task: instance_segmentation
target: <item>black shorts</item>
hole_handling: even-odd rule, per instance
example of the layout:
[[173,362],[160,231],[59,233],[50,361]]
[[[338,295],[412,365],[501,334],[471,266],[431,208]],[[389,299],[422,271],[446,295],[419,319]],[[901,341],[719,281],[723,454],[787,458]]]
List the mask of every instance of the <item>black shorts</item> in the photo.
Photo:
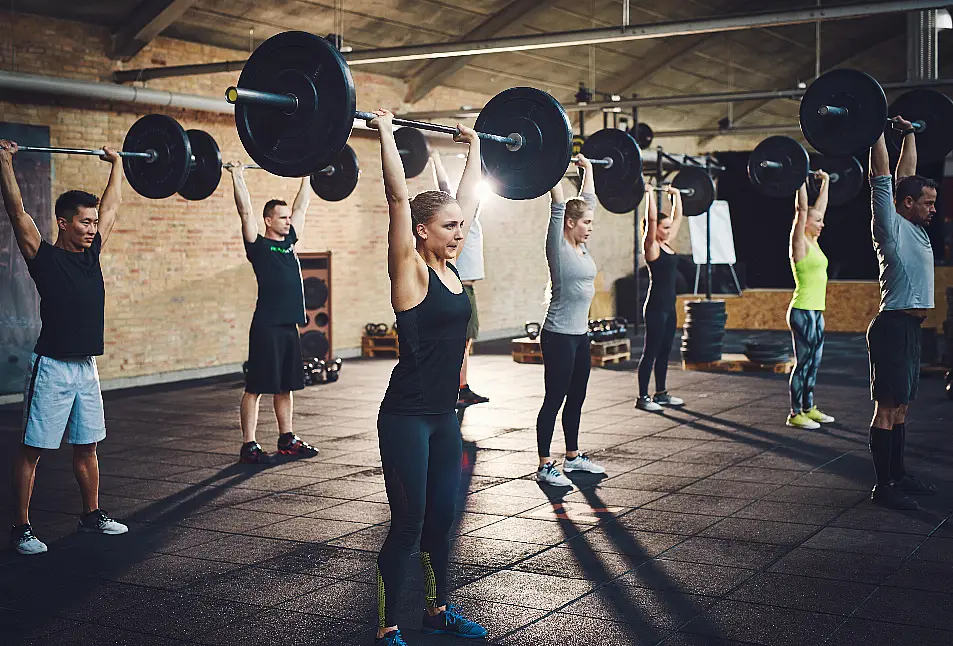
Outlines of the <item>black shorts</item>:
[[900,311],[888,311],[879,312],[870,324],[867,333],[867,341],[870,364],[871,399],[887,405],[907,404],[916,398],[919,380],[921,349],[921,327],[922,319]]
[[245,391],[254,394],[275,394],[304,389],[304,377],[302,355],[299,333],[296,325],[267,325],[252,323],[249,334],[249,352]]

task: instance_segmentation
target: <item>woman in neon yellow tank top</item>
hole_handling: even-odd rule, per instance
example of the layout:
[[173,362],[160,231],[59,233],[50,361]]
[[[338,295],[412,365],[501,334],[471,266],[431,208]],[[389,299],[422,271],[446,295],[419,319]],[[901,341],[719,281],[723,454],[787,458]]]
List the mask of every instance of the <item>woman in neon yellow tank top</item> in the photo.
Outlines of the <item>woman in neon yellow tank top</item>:
[[808,429],[820,429],[820,424],[833,422],[834,418],[821,412],[814,404],[814,386],[823,351],[824,337],[824,312],[825,307],[828,259],[818,245],[818,239],[823,229],[828,199],[829,175],[821,170],[814,173],[821,183],[818,197],[814,205],[809,205],[806,183],[797,192],[796,215],[791,231],[789,255],[796,287],[787,314],[787,321],[792,334],[796,363],[789,380],[791,410],[786,422],[787,426]]

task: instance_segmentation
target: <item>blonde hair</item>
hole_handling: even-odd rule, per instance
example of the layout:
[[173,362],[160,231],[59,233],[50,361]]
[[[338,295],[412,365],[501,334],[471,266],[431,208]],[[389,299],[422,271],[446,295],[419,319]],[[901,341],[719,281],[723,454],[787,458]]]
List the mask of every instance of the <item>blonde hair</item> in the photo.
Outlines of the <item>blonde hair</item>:
[[413,231],[416,237],[417,225],[426,225],[430,223],[440,209],[452,204],[458,204],[457,200],[446,192],[430,190],[432,191],[424,191],[414,196],[410,201]]
[[579,197],[574,197],[567,200],[565,206],[565,219],[570,220],[577,221],[581,219],[585,216],[586,212],[591,210],[583,198]]

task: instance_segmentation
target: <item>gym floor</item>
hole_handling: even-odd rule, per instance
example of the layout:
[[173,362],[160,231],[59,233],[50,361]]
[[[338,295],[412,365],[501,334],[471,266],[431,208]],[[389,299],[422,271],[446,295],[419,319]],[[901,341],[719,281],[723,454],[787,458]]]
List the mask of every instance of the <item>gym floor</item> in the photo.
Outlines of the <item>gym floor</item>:
[[[453,599],[490,630],[491,643],[588,645],[829,644],[953,644],[953,447],[948,440],[953,411],[940,378],[925,378],[909,419],[908,464],[941,489],[915,513],[880,511],[866,500],[872,477],[866,442],[870,413],[862,337],[832,335],[819,380],[819,402],[839,420],[818,433],[784,428],[788,389],[782,376],[682,372],[673,366],[669,386],[689,404],[658,416],[633,409],[634,363],[616,370],[593,370],[582,425],[583,446],[608,467],[608,479],[577,479],[572,493],[541,489],[529,476],[535,467],[535,418],[543,393],[542,366],[516,364],[488,344],[471,361],[472,385],[493,401],[467,410],[463,423],[466,464],[452,568]],[[5,644],[369,644],[376,611],[374,559],[388,520],[374,423],[392,361],[356,359],[345,364],[340,383],[306,389],[296,397],[296,431],[321,448],[320,458],[259,468],[236,464],[239,381],[224,379],[105,395],[109,438],[101,445],[102,507],[131,526],[129,534],[115,538],[75,533],[78,498],[67,449],[48,454],[39,467],[31,520],[50,553],[24,559],[7,549],[0,560],[0,633]],[[413,644],[450,644],[452,640],[419,634],[422,593],[419,570],[404,597],[402,628]],[[0,431],[9,447],[17,440],[19,408],[0,408]],[[258,438],[272,451],[276,430],[267,405]],[[9,488],[2,486],[0,513],[9,514]]]

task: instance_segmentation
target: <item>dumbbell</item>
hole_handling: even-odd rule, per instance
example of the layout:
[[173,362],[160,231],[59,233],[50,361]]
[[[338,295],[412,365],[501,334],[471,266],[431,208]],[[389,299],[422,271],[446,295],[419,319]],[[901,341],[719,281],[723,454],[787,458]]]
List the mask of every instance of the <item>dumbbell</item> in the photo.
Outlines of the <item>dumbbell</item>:
[[[748,169],[749,178],[753,186],[763,195],[782,198],[794,195],[803,183],[808,182],[808,188],[815,200],[819,188],[808,179],[813,177],[812,161],[802,145],[790,137],[778,135],[763,140],[749,156]],[[834,207],[848,203],[859,192],[863,181],[863,170],[859,161],[852,157],[842,158],[819,156],[814,160],[813,166],[829,172],[830,180],[828,203]]]

